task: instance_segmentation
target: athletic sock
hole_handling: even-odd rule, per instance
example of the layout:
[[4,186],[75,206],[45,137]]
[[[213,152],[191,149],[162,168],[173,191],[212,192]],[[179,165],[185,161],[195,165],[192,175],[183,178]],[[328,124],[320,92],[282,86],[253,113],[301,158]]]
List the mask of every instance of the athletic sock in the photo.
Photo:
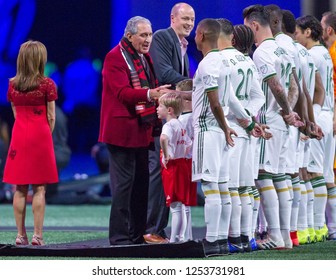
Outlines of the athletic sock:
[[278,197],[273,184],[272,178],[272,174],[259,174],[257,181],[256,179],[256,184],[261,195],[261,201],[262,207],[267,223],[270,234],[272,239],[276,241],[282,238],[280,230],[279,207],[279,202]]
[[174,202],[170,204],[171,220],[171,233],[170,242],[172,243],[182,241],[183,237],[183,228],[185,228],[184,221],[186,220],[183,216],[185,213],[182,208],[182,203],[180,202]]
[[314,227],[315,229],[319,229],[323,227],[325,223],[325,213],[327,201],[327,190],[325,180],[323,176],[319,176],[310,180],[313,188],[314,194]]
[[186,215],[186,223],[185,238],[186,242],[188,240],[193,240],[192,227],[192,222],[191,211],[191,207],[189,206],[184,206]]
[[305,185],[307,193],[307,218],[308,228],[314,228],[314,193],[311,182],[309,181],[305,181]]
[[336,232],[336,186],[332,187],[327,188],[328,196],[326,210],[326,214],[328,226],[329,236],[335,234]]
[[247,236],[251,238],[252,218],[252,213],[253,211],[249,194],[249,189],[252,189],[249,187],[240,187],[238,191],[239,191],[239,193],[241,204],[241,215],[240,228],[241,234]]
[[307,193],[306,186],[304,181],[300,181],[301,195],[301,199],[300,199],[298,215],[297,229],[302,231],[308,228],[307,215],[307,210],[308,198]]
[[218,238],[218,233],[221,214],[222,209],[219,189],[217,183],[209,182],[202,182],[201,185],[205,198],[204,211],[204,215],[206,227],[206,240],[210,242],[215,242]]
[[285,177],[286,175],[286,182],[288,189],[288,190],[290,194],[291,199],[293,199],[293,184],[292,179],[290,175],[286,174]]
[[298,218],[300,199],[301,201],[301,191],[300,180],[299,176],[292,178],[293,194],[292,206],[291,210],[290,229],[292,231],[297,231]]
[[290,227],[290,220],[291,214],[292,200],[289,193],[286,181],[286,177],[285,174],[275,174],[277,175],[273,175],[273,182],[278,196],[279,202],[279,207],[280,225],[281,233],[284,240],[289,240],[290,238],[290,233],[289,235]]
[[225,183],[220,183],[218,184],[220,193],[221,207],[221,212],[219,226],[218,237],[220,240],[223,239],[227,239],[228,237],[229,230],[230,224],[230,220],[232,208],[232,205],[231,198],[227,182],[223,182]]
[[[260,205],[260,196],[259,192],[255,186],[252,187],[253,201],[253,205],[252,222],[252,238],[254,235],[254,233],[257,229],[258,217]],[[265,222],[266,224],[266,221]]]
[[229,234],[230,237],[239,237],[241,233],[240,228],[241,230],[241,226],[240,224],[241,220],[242,208],[241,202],[238,191],[238,188],[233,188],[229,188],[230,193],[232,208],[230,219]]

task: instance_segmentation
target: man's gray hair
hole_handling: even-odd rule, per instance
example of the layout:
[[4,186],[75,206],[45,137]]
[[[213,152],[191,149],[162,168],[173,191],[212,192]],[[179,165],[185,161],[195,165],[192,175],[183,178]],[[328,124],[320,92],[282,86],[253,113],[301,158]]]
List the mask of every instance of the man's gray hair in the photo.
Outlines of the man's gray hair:
[[136,16],[131,18],[130,18],[127,23],[126,27],[124,31],[124,35],[125,37],[128,32],[131,33],[133,35],[137,33],[138,31],[138,24],[141,22],[149,24],[151,27],[151,22],[146,18],[140,16]]

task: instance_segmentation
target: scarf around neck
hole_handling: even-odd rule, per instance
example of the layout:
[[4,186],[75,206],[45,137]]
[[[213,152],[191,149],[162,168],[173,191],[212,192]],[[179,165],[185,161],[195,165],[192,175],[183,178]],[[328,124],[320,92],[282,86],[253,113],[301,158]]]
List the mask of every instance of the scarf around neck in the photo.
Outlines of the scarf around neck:
[[131,76],[132,84],[134,88],[156,88],[158,85],[158,81],[155,76],[154,71],[152,59],[148,53],[144,54],[143,55],[146,60],[150,70],[150,77],[147,76],[139,55],[129,40],[125,37],[123,37],[120,42],[120,46],[122,50],[125,59],[131,72]]

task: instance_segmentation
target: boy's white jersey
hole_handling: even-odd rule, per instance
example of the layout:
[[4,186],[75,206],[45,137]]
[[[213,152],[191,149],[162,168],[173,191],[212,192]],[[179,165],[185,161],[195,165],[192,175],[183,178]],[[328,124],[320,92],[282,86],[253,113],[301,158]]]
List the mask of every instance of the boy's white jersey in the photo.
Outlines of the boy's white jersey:
[[299,67],[295,67],[297,68],[297,72],[298,78],[300,82],[300,85],[302,85],[303,79],[301,78],[304,78],[306,85],[308,91],[312,100],[313,100],[314,93],[315,89],[315,78],[317,69],[316,69],[313,58],[312,57],[304,46],[297,42],[295,42],[295,45],[298,51],[299,55]]
[[287,131],[287,127],[280,113],[281,109],[280,105],[277,102],[270,88],[268,87],[267,80],[272,77],[276,76],[287,95],[288,92],[289,82],[289,76],[291,73],[292,67],[291,63],[288,59],[288,56],[285,50],[276,43],[274,38],[270,38],[265,40],[258,46],[253,55],[253,60],[257,67],[259,74],[262,79],[262,89],[265,95],[266,100],[264,105],[260,111],[260,121],[261,123],[270,125],[270,127],[281,130]]
[[230,90],[232,90],[230,79],[230,68],[228,60],[217,50],[213,50],[206,55],[199,64],[194,76],[193,81],[192,103],[193,113],[193,125],[195,133],[210,130],[222,131],[216,119],[211,110],[209,100],[207,96],[207,92],[218,88],[218,93],[219,101],[222,107],[225,108],[229,102]]
[[[265,102],[265,98],[260,85],[260,81],[258,72],[256,66],[250,57],[245,55],[234,48],[230,47],[221,51],[227,58],[229,62],[231,70],[231,82],[235,95],[242,105],[252,116],[256,116],[259,110]],[[231,108],[230,109],[227,116],[230,127],[235,130],[239,137],[248,137],[246,130],[240,126],[238,122],[236,117]]]
[[171,119],[171,120],[165,123],[162,128],[162,134],[166,135],[168,138],[168,154],[170,155],[171,159],[186,158],[187,154],[188,153],[190,149],[192,144],[191,140],[187,134],[185,129],[182,124],[178,119]]
[[292,66],[292,68],[297,68],[297,66],[299,63],[299,58],[297,50],[295,46],[294,40],[289,36],[281,32],[275,36],[276,43],[286,51],[290,58],[290,62]]
[[308,50],[313,58],[315,65],[321,76],[322,81],[325,91],[325,99],[321,110],[331,111],[335,110],[334,109],[334,94],[333,71],[333,64],[329,53],[327,49],[322,45],[317,45]]
[[[186,130],[187,134],[193,143],[194,137],[194,130],[192,120],[192,112],[184,112],[186,113],[182,113],[178,118],[182,125]],[[187,154],[186,158],[192,158],[192,149],[189,150],[191,151]]]

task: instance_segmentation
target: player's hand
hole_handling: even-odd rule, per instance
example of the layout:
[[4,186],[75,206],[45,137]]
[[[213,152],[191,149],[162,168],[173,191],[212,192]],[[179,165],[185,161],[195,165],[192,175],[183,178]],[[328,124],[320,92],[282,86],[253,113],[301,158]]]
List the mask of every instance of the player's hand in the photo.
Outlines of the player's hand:
[[263,130],[261,126],[257,123],[255,123],[255,125],[253,129],[249,132],[251,136],[252,135],[254,137],[258,138],[263,136]]
[[269,140],[273,136],[271,132],[268,131],[269,128],[270,127],[264,124],[260,124],[261,127],[263,131],[263,135],[262,136],[265,140]]
[[292,125],[296,127],[300,127],[305,125],[304,122],[302,122],[299,116],[296,112],[290,112],[289,114],[285,115],[282,113],[282,116],[284,120],[288,125]]
[[232,129],[230,128],[228,128],[227,131],[224,131],[225,136],[227,144],[232,147],[234,146],[234,141],[232,137],[232,135],[236,135],[234,136],[238,137],[237,133]]

